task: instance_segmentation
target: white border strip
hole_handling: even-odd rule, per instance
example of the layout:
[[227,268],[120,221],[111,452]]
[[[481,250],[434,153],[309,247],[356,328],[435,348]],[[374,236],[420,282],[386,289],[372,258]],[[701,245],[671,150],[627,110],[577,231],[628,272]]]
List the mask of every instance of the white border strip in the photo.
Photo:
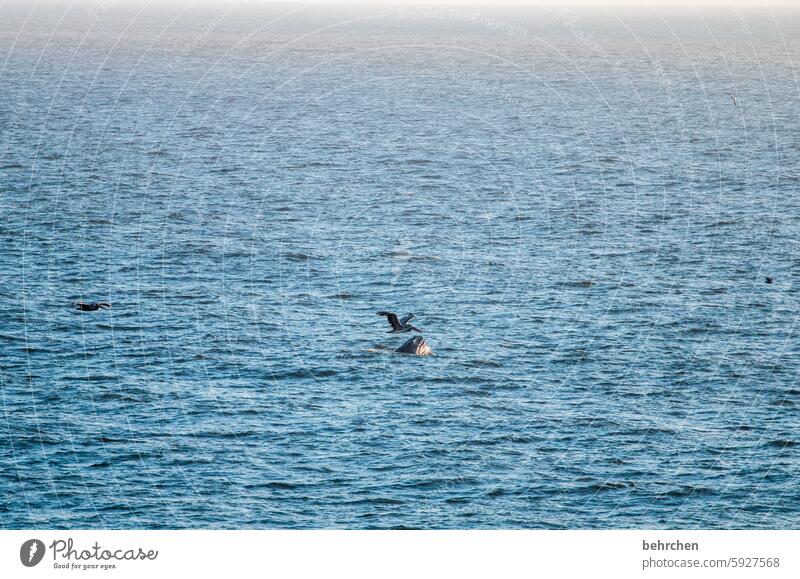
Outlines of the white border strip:
[[[76,531],[25,531],[0,531],[0,577],[112,577],[116,578],[203,577],[342,577],[347,579],[409,577],[463,578],[606,577],[767,577],[771,578],[800,577],[800,531]],[[33,538],[47,546],[40,562],[31,568],[21,563],[23,543],[29,557]]]

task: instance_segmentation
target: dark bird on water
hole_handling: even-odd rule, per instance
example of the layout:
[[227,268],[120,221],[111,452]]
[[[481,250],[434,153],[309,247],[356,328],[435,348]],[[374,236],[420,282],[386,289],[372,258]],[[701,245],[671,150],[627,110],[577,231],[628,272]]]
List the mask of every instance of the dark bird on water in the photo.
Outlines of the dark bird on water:
[[90,303],[76,302],[75,304],[76,308],[82,311],[96,311],[102,309],[111,309],[111,304],[107,302],[94,303]]
[[390,312],[380,311],[376,315],[385,316],[392,328],[388,333],[402,333],[412,331],[421,332],[420,329],[413,326],[409,323],[416,315],[412,313],[408,314],[401,319],[399,319],[395,313]]
[[772,277],[767,276],[766,278],[765,276],[765,282],[768,284],[772,284],[774,280],[774,278]]

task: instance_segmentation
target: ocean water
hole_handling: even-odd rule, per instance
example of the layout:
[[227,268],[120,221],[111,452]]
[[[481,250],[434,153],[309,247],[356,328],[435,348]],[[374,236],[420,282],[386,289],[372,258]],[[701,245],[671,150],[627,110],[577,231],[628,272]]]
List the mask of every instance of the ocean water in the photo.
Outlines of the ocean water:
[[[799,13],[783,10],[707,9],[569,10],[552,7],[503,9],[215,4],[158,6],[112,1],[88,3],[0,4],[0,527],[19,528],[800,528],[800,398],[797,321],[800,304],[800,226]],[[381,309],[413,313],[435,355],[417,357],[388,353],[409,336],[388,335]],[[110,311],[78,312],[71,305],[77,300],[113,302]]]

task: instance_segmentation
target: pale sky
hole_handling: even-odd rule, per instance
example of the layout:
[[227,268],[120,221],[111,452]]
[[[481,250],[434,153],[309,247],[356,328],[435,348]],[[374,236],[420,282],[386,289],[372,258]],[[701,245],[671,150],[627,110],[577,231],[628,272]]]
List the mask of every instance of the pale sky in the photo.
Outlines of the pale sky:
[[[408,6],[433,8],[447,6],[483,7],[487,8],[505,6],[596,6],[600,7],[627,6],[681,6],[685,7],[698,6],[716,6],[734,8],[796,6],[800,7],[800,0],[500,0],[496,1],[488,0],[479,1],[461,0],[257,0],[83,0],[79,3],[93,4],[110,7],[116,4],[224,4],[265,4],[308,5],[321,4],[332,5],[339,4],[376,6],[383,5],[397,7]],[[50,0],[59,3],[73,3],[68,0]],[[0,7],[5,2],[0,0]],[[46,0],[42,4],[51,3]]]
[[261,3],[284,4],[353,4],[403,6],[407,5],[420,6],[475,6],[496,7],[504,5],[523,6],[528,5],[537,6],[569,6],[574,5],[597,6],[645,6],[649,5],[672,6],[707,6],[712,5],[728,7],[764,7],[773,6],[798,5],[799,0],[566,0],[501,0],[494,2],[490,0],[479,1],[459,0],[309,0],[305,1],[269,0],[172,0],[179,3],[188,2],[221,3]]
[[800,0],[565,0],[503,0],[493,1],[489,0],[479,1],[457,0],[301,0],[174,0],[174,2],[233,3],[256,4],[260,3],[283,4],[349,4],[403,6],[428,6],[432,7],[443,6],[472,6],[497,7],[505,5],[514,6],[578,6],[646,6],[650,5],[669,6],[704,6],[745,7],[798,6]]

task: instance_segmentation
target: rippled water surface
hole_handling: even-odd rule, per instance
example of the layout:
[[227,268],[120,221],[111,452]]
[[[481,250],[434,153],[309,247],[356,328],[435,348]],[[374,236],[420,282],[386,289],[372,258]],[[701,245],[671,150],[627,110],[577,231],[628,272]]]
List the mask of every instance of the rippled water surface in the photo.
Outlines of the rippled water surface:
[[[798,528],[800,459],[797,316],[800,299],[800,129],[796,64],[800,58],[797,14],[722,9],[572,12],[553,8],[521,10],[256,7],[244,4],[141,8],[127,3],[98,3],[0,6],[0,527],[267,528],[594,528],[613,527]],[[387,335],[379,309],[412,312],[435,354],[425,358],[386,353],[408,337]],[[78,312],[70,305],[77,300],[113,302],[110,311]]]

